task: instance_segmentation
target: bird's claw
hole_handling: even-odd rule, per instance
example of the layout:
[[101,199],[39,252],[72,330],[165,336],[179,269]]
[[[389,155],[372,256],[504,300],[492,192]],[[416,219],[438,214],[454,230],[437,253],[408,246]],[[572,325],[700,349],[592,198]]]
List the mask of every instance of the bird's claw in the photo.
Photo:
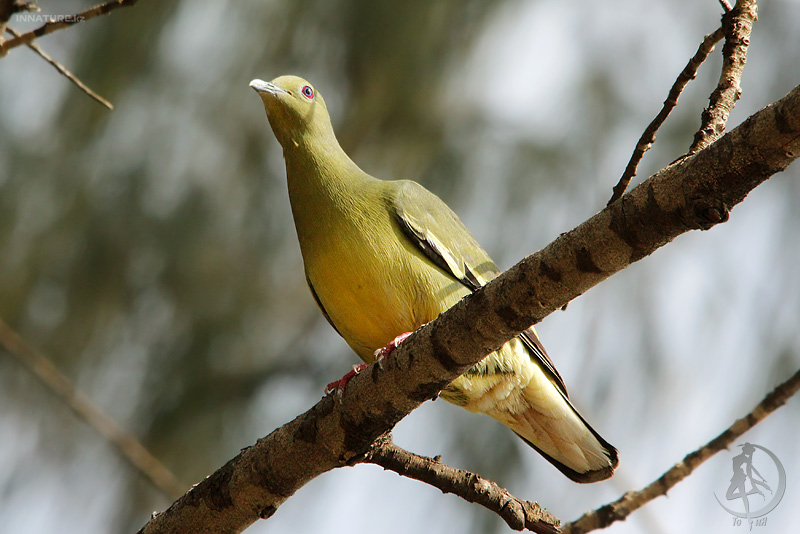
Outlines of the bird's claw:
[[[366,364],[353,365],[353,369],[347,373],[339,380],[329,383],[325,389],[325,395],[329,394],[334,391],[339,399],[341,399],[350,380],[362,371],[367,368]],[[383,360],[391,354],[407,337],[411,335],[411,332],[406,332],[394,338],[390,343],[374,352],[375,361],[380,368],[383,369]]]
[[334,391],[336,391],[337,398],[341,399],[344,393],[346,387],[350,380],[366,368],[366,364],[353,365],[352,370],[345,374],[342,378],[327,385],[325,389],[325,394],[327,395]]
[[407,332],[397,336],[390,342],[385,346],[376,350],[373,355],[377,364],[383,369],[382,361],[387,357],[408,337],[413,333],[411,332]]

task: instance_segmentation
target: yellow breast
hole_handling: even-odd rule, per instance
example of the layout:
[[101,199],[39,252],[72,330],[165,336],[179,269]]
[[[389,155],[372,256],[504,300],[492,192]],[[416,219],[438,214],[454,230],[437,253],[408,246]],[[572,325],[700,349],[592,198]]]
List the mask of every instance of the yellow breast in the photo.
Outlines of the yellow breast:
[[467,290],[433,266],[402,234],[387,214],[384,220],[369,220],[369,230],[338,228],[322,245],[318,243],[303,253],[307,274],[323,307],[343,337],[364,361],[371,362],[373,352],[386,344],[399,334],[414,330],[454,304]]

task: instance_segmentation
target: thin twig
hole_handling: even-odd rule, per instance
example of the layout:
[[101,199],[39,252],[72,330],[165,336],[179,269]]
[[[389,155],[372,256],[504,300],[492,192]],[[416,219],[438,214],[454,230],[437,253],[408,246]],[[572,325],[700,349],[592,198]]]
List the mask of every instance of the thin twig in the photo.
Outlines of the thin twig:
[[[13,14],[16,12],[16,0],[0,0],[0,29],[5,29],[5,25]],[[0,33],[0,41],[2,38],[2,33]]]
[[114,0],[93,7],[82,12],[72,15],[58,17],[31,31],[14,38],[6,41],[0,44],[0,57],[4,56],[9,50],[18,46],[25,44],[29,44],[39,37],[90,19],[102,15],[107,14],[116,9],[122,7],[131,6],[135,4],[138,0]]
[[690,156],[721,137],[730,114],[741,94],[741,90],[739,85],[746,60],[747,49],[753,24],[757,17],[757,6],[755,0],[737,0],[735,7],[722,16],[722,25],[725,36],[725,43],[722,50],[723,62],[718,85],[709,97],[709,107],[704,110],[701,117],[701,125],[688,152]]
[[[110,110],[114,109],[113,105],[107,100],[95,92],[85,84],[65,67],[45,52],[36,43],[32,42],[26,45],[55,68],[59,72],[89,96]],[[6,31],[15,37],[19,37],[21,35],[11,28],[7,26]]]
[[732,6],[730,4],[727,0],[719,0],[719,2],[723,8],[725,12],[729,12],[732,10]]
[[728,447],[743,434],[787,402],[800,388],[800,369],[793,376],[778,386],[763,399],[749,414],[733,423],[728,429],[699,449],[691,453],[656,480],[641,490],[629,492],[616,501],[586,514],[561,528],[564,534],[577,534],[607,527],[616,521],[623,520],[631,513],[657,497],[664,495],[675,485],[690,474],[701,464],[718,452]]
[[471,472],[451,467],[441,463],[438,458],[429,458],[412,453],[393,444],[390,433],[378,439],[362,461],[375,464],[404,476],[429,484],[439,489],[444,493],[452,493],[470,502],[478,504],[496,513],[513,529],[519,531],[525,529],[538,533],[552,534],[558,532],[559,520],[535,502],[525,501],[515,497],[495,483]]
[[636,173],[637,168],[645,152],[650,149],[655,139],[655,133],[659,129],[675,106],[681,93],[688,83],[695,78],[698,69],[724,35],[721,27],[714,32],[705,36],[697,51],[677,78],[669,92],[661,110],[645,130],[639,140],[622,176],[617,184],[613,189],[613,193],[608,205],[621,198]]
[[3,35],[7,26],[7,24],[13,14],[22,11],[39,11],[39,7],[34,4],[20,0],[0,0],[0,46],[3,42]]
[[187,490],[166,467],[133,435],[122,428],[108,415],[99,408],[44,356],[33,349],[0,318],[0,344],[51,391],[68,405],[70,409],[96,431],[114,445],[124,458],[156,486],[172,499],[180,497]]

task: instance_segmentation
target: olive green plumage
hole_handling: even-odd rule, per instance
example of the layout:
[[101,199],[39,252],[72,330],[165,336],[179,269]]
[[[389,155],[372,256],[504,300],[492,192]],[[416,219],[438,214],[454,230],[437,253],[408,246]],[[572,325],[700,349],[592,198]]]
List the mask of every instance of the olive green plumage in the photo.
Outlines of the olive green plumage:
[[[281,76],[269,83],[254,79],[250,85],[261,95],[272,130],[283,148],[290,200],[308,283],[316,302],[330,323],[365,362],[371,363],[374,352],[402,333],[414,331],[499,274],[499,270],[454,213],[440,199],[413,181],[381,181],[366,174],[346,155],[336,139],[323,98],[309,82],[294,76]],[[590,482],[610,477],[617,464],[617,451],[592,429],[570,404],[565,386],[538,339],[533,327],[481,361],[442,391],[441,397],[470,411],[486,413],[512,429],[575,482]]]

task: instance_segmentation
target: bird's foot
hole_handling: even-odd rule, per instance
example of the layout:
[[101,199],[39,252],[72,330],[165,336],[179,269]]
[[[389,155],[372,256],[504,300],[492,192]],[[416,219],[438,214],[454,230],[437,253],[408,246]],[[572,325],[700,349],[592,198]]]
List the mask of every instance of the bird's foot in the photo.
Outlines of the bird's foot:
[[[325,395],[329,394],[335,390],[338,397],[341,398],[350,380],[362,371],[367,368],[366,364],[353,365],[353,369],[347,373],[339,380],[329,383],[325,389]],[[375,361],[382,369],[382,361],[387,357],[408,337],[413,333],[411,332],[406,332],[393,339],[390,343],[374,352]]]
[[353,366],[352,370],[345,374],[342,378],[327,385],[325,389],[325,395],[329,394],[335,390],[338,398],[342,398],[346,387],[350,380],[366,368],[367,364],[359,364]]
[[382,361],[387,357],[408,337],[413,333],[411,332],[406,332],[395,337],[390,343],[374,352],[374,356],[375,360],[382,369]]

